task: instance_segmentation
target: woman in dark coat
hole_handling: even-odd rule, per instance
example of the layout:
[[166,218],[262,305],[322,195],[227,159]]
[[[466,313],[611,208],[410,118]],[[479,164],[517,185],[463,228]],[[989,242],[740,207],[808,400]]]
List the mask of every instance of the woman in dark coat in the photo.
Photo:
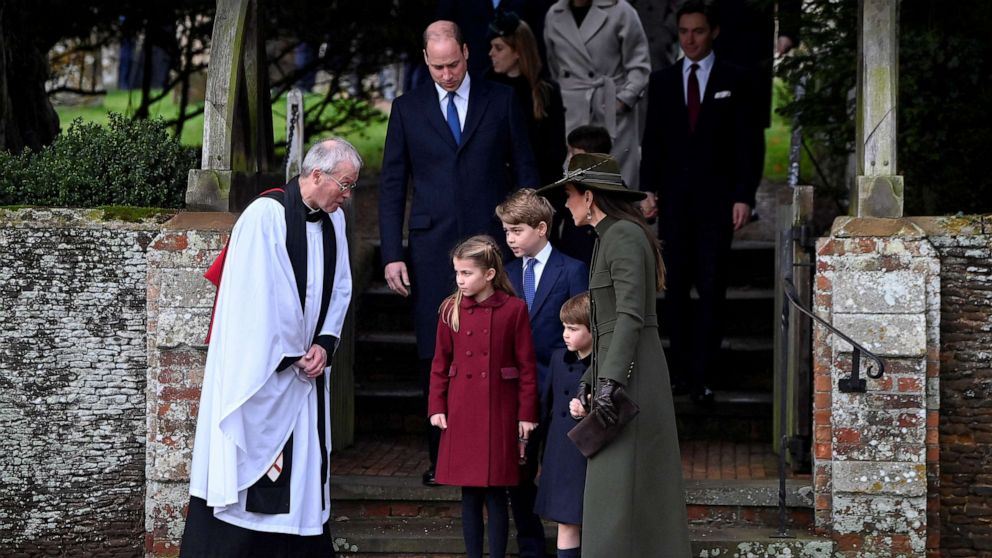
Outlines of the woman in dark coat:
[[529,137],[542,183],[547,184],[560,178],[566,154],[564,108],[559,85],[541,78],[542,68],[536,39],[528,25],[512,12],[500,12],[490,26],[490,46],[489,55],[493,67],[486,73],[486,78],[509,86],[515,91],[528,127]]
[[[614,395],[620,385],[640,407],[640,413],[620,431],[613,441],[588,460],[584,497],[582,556],[588,558],[610,558],[621,556],[686,558],[691,555],[679,449],[668,370],[659,337],[655,293],[664,285],[664,269],[657,241],[633,204],[645,196],[624,186],[616,160],[604,154],[577,154],[571,158],[567,175],[557,183],[541,188],[542,193],[565,187],[566,205],[577,224],[593,224],[598,236],[594,250],[589,282],[593,344],[592,364],[584,376],[580,392],[604,416],[616,415]],[[581,406],[579,400],[572,401],[573,412]]]

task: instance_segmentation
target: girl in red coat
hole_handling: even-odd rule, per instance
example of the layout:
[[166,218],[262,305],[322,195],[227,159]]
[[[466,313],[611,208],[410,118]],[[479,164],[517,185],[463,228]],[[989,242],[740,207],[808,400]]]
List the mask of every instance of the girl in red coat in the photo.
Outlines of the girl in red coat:
[[505,555],[508,532],[508,520],[506,487],[519,484],[518,468],[525,444],[537,421],[536,364],[526,303],[514,296],[509,280],[503,269],[500,249],[490,236],[473,236],[459,245],[451,252],[458,290],[440,306],[435,354],[432,365],[428,412],[431,424],[442,429],[436,476],[438,483],[462,486],[462,521],[467,555],[471,558],[483,556],[483,505],[488,512],[490,557],[499,558]]

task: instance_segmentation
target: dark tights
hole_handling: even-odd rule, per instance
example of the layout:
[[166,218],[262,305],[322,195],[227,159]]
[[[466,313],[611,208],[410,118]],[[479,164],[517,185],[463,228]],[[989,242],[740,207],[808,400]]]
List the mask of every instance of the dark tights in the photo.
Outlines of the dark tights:
[[466,547],[466,553],[469,558],[481,558],[483,554],[484,526],[483,513],[484,506],[488,515],[489,553],[491,558],[504,558],[506,551],[509,523],[506,487],[462,487],[462,513],[463,535]]

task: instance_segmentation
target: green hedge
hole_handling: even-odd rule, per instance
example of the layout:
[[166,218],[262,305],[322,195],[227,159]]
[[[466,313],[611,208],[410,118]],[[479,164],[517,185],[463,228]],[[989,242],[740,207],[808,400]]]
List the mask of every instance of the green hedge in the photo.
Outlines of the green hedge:
[[23,205],[73,207],[93,207],[110,205],[179,208],[183,207],[188,171],[196,165],[196,151],[182,146],[170,133],[162,120],[133,120],[121,114],[111,113],[106,127],[76,119],[51,145],[36,153],[26,151],[17,155],[0,151],[0,205]]

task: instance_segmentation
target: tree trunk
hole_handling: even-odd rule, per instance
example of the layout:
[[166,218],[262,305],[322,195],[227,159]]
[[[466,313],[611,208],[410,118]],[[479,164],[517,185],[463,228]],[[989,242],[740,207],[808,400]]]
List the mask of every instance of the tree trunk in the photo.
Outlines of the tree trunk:
[[154,47],[151,29],[151,24],[146,24],[144,36],[142,43],[142,66],[143,68],[141,90],[141,102],[135,114],[135,119],[147,119],[149,115],[149,109],[151,93],[150,94],[153,70],[153,61]]
[[27,36],[21,36],[20,30],[30,27],[22,23],[16,10],[5,9],[4,4],[0,3],[0,148],[17,154],[26,147],[36,151],[51,143],[59,132],[59,119],[47,96],[45,85],[48,75],[48,63],[45,52]]

